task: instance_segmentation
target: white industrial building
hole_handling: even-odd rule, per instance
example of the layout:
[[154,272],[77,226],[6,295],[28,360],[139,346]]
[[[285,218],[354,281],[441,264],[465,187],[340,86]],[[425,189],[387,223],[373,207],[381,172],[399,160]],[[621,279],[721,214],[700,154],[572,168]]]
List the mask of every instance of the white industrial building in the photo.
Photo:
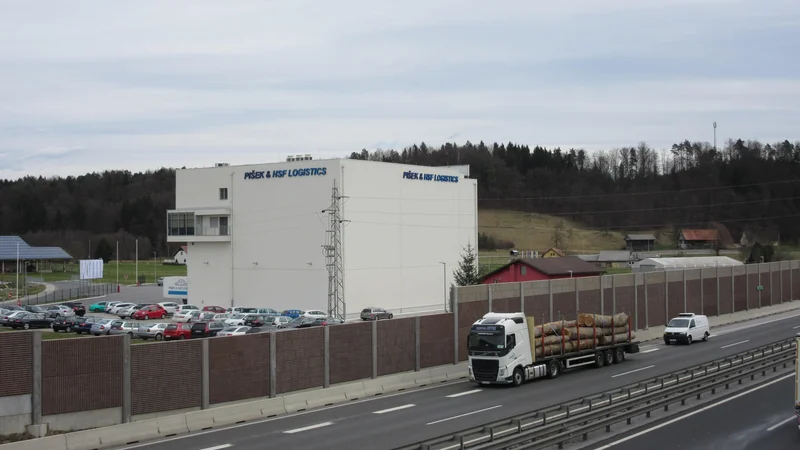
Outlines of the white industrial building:
[[[464,246],[477,243],[477,181],[469,178],[469,167],[427,167],[347,159],[313,160],[307,155],[280,163],[234,166],[219,163],[216,167],[178,170],[176,174],[176,209],[168,211],[168,242],[187,243],[187,263],[190,303],[202,305],[271,307],[277,309],[328,309],[329,273],[324,247],[331,244],[333,203],[338,207],[341,264],[340,277],[347,317],[354,317],[367,306],[385,307],[396,312],[444,308],[447,292]],[[341,200],[333,202],[334,186]]]
[[740,266],[744,263],[729,257],[723,256],[704,256],[702,257],[679,257],[657,258],[648,258],[633,264],[632,268],[633,272],[645,272],[675,270],[682,270],[696,268],[708,268],[723,267]]

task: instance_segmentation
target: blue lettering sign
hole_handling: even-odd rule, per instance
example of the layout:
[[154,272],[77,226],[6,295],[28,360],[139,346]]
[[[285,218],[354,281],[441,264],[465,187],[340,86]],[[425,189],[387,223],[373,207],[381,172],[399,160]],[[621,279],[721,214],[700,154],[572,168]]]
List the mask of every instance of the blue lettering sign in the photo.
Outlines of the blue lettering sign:
[[458,183],[459,179],[458,176],[435,174],[414,172],[412,171],[405,171],[403,174],[403,179],[415,180],[430,181],[452,183]]
[[327,168],[322,167],[320,168],[311,168],[289,169],[281,169],[261,171],[252,170],[244,173],[244,180],[259,179],[281,178],[290,177],[298,177],[321,176],[325,176],[327,173]]

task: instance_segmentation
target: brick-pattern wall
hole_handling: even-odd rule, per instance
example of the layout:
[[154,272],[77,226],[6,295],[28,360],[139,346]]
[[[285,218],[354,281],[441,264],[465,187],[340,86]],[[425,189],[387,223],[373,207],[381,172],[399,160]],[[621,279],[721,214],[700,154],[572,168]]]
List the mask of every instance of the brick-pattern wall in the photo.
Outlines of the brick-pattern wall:
[[334,384],[372,377],[372,322],[366,322],[329,327],[329,383]]
[[[420,317],[420,367],[424,368],[453,363],[454,358],[453,327],[453,314],[446,313],[444,314],[428,315]],[[463,341],[459,342],[459,348],[466,345],[466,335]]]
[[202,406],[202,357],[201,342],[197,340],[170,342],[135,345],[131,345],[131,411],[134,415],[197,407]]
[[747,300],[748,296],[747,285],[747,276],[742,274],[743,275],[734,275],[734,300],[733,304],[734,310],[733,312],[743,311],[747,309]]
[[608,315],[612,314],[613,308],[613,290],[611,286],[611,281],[609,278],[607,281],[601,284],[602,293],[601,298],[601,314]]
[[513,313],[521,311],[520,304],[520,300],[518,296],[511,298],[493,298],[492,305],[492,312],[501,313]]
[[683,281],[670,281],[667,286],[668,316],[665,320],[669,321],[673,317],[680,313],[684,312],[684,298]]
[[[767,299],[762,293],[760,298],[758,289],[759,283],[759,276],[757,272],[748,274],[749,287],[748,291],[749,297],[747,300],[747,309],[754,309],[758,307],[760,301],[762,305],[769,302],[763,302]],[[762,280],[763,283],[763,277]]]
[[281,331],[276,334],[276,386],[278,394],[300,390],[319,387],[324,385],[324,331],[322,327],[309,328]]
[[[702,314],[710,317],[718,314],[717,309],[717,280],[715,276],[714,278],[706,278],[701,280],[703,295],[703,303]],[[720,296],[720,304],[722,299]]]
[[791,274],[790,293],[793,297],[792,300],[800,299],[800,269],[791,269]]
[[574,320],[577,318],[576,314],[575,295],[574,291],[572,292],[566,292],[554,293],[553,297],[554,319],[557,320]]
[[580,290],[578,296],[578,301],[579,313],[594,314],[600,314],[600,289],[592,289],[590,290]]
[[28,394],[32,394],[32,332],[11,332],[7,333],[0,333],[0,397]]
[[642,276],[637,276],[636,278],[637,286],[634,288],[636,305],[637,310],[635,310],[632,324],[635,329],[643,329],[647,326],[645,312],[645,300],[643,280]]
[[233,337],[220,337],[209,340],[209,400],[210,404],[229,402],[250,398],[269,396],[270,376],[270,333],[259,333],[249,335]]
[[632,286],[620,286],[616,287],[616,300],[615,311],[616,313],[625,312],[631,317],[631,324],[633,324],[634,314],[635,310],[634,309],[635,300],[634,295],[634,287]]
[[525,315],[529,317],[533,316],[535,320],[534,324],[539,324],[543,320],[546,322],[550,321],[550,313],[549,294],[531,295],[525,295]]
[[647,277],[647,287],[648,319],[648,323],[650,327],[657,326],[666,325],[668,320],[665,311],[665,284],[663,281],[659,282],[654,282],[651,277]]
[[705,306],[704,299],[701,298],[701,279],[687,279],[686,284],[686,296],[687,312],[692,312],[696,314],[702,314],[702,310]]
[[412,317],[378,322],[378,375],[380,376],[414,370],[416,361],[415,323],[417,319]]
[[720,301],[719,314],[727,314],[731,313],[733,307],[732,302],[734,295],[731,278],[730,276],[724,276],[720,275],[719,283],[720,295]]
[[47,340],[42,342],[42,414],[47,415],[68,413],[118,407],[122,406],[122,348],[124,344],[122,335],[88,339]]
[[458,307],[459,346],[459,361],[464,361],[468,359],[466,344],[467,337],[473,323],[485,315],[488,311],[488,300],[486,301],[480,301],[460,303]]
[[792,300],[790,294],[790,282],[791,272],[788,268],[784,268],[781,272],[780,281],[782,284],[782,289],[781,302],[787,302]]

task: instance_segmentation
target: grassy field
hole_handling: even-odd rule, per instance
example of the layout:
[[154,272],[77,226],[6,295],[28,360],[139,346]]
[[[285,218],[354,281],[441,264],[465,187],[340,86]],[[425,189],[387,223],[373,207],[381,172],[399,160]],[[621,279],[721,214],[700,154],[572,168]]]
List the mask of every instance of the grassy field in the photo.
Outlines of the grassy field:
[[[165,265],[160,262],[146,261],[139,261],[138,266],[138,274],[145,277],[145,283],[154,283],[158,277],[171,276],[187,276],[186,266],[172,265]],[[78,277],[79,273],[79,267],[77,264],[67,265],[65,272],[39,273],[32,273],[27,276],[34,278],[42,278],[45,282],[54,281],[61,281],[70,280]],[[137,266],[135,262],[127,261],[121,261],[119,264],[119,282],[122,284],[134,284],[136,280]],[[104,265],[103,276],[102,280],[95,280],[99,283],[116,283],[117,277],[117,265],[116,261],[111,261]],[[0,281],[12,282],[16,279],[14,274],[4,274],[0,276]]]

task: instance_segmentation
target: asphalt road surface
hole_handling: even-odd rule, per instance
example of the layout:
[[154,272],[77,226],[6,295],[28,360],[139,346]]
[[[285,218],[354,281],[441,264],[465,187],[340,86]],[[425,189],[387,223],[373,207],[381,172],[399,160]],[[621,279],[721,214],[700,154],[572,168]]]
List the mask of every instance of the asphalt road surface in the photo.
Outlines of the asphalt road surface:
[[763,385],[757,386],[727,398],[701,407],[695,410],[644,429],[628,436],[622,436],[598,446],[595,450],[640,450],[645,448],[649,450],[772,450],[795,449],[800,447],[800,431],[797,427],[798,420],[794,415],[794,385],[793,374]]
[[[800,312],[796,311],[743,323],[713,328],[711,340],[694,344],[665,346],[657,341],[642,346],[640,354],[632,355],[621,365],[597,369],[584,368],[569,372],[554,380],[538,380],[518,388],[503,386],[477,386],[464,381],[368,399],[221,429],[195,433],[159,441],[123,447],[127,449],[170,450],[174,449],[199,450],[215,447],[236,450],[259,450],[265,448],[318,449],[390,449],[497,420],[616,388],[661,374],[670,372],[794,336],[800,327]],[[782,415],[787,416],[792,412],[790,397]],[[742,411],[741,416],[753,416],[748,412]]]

